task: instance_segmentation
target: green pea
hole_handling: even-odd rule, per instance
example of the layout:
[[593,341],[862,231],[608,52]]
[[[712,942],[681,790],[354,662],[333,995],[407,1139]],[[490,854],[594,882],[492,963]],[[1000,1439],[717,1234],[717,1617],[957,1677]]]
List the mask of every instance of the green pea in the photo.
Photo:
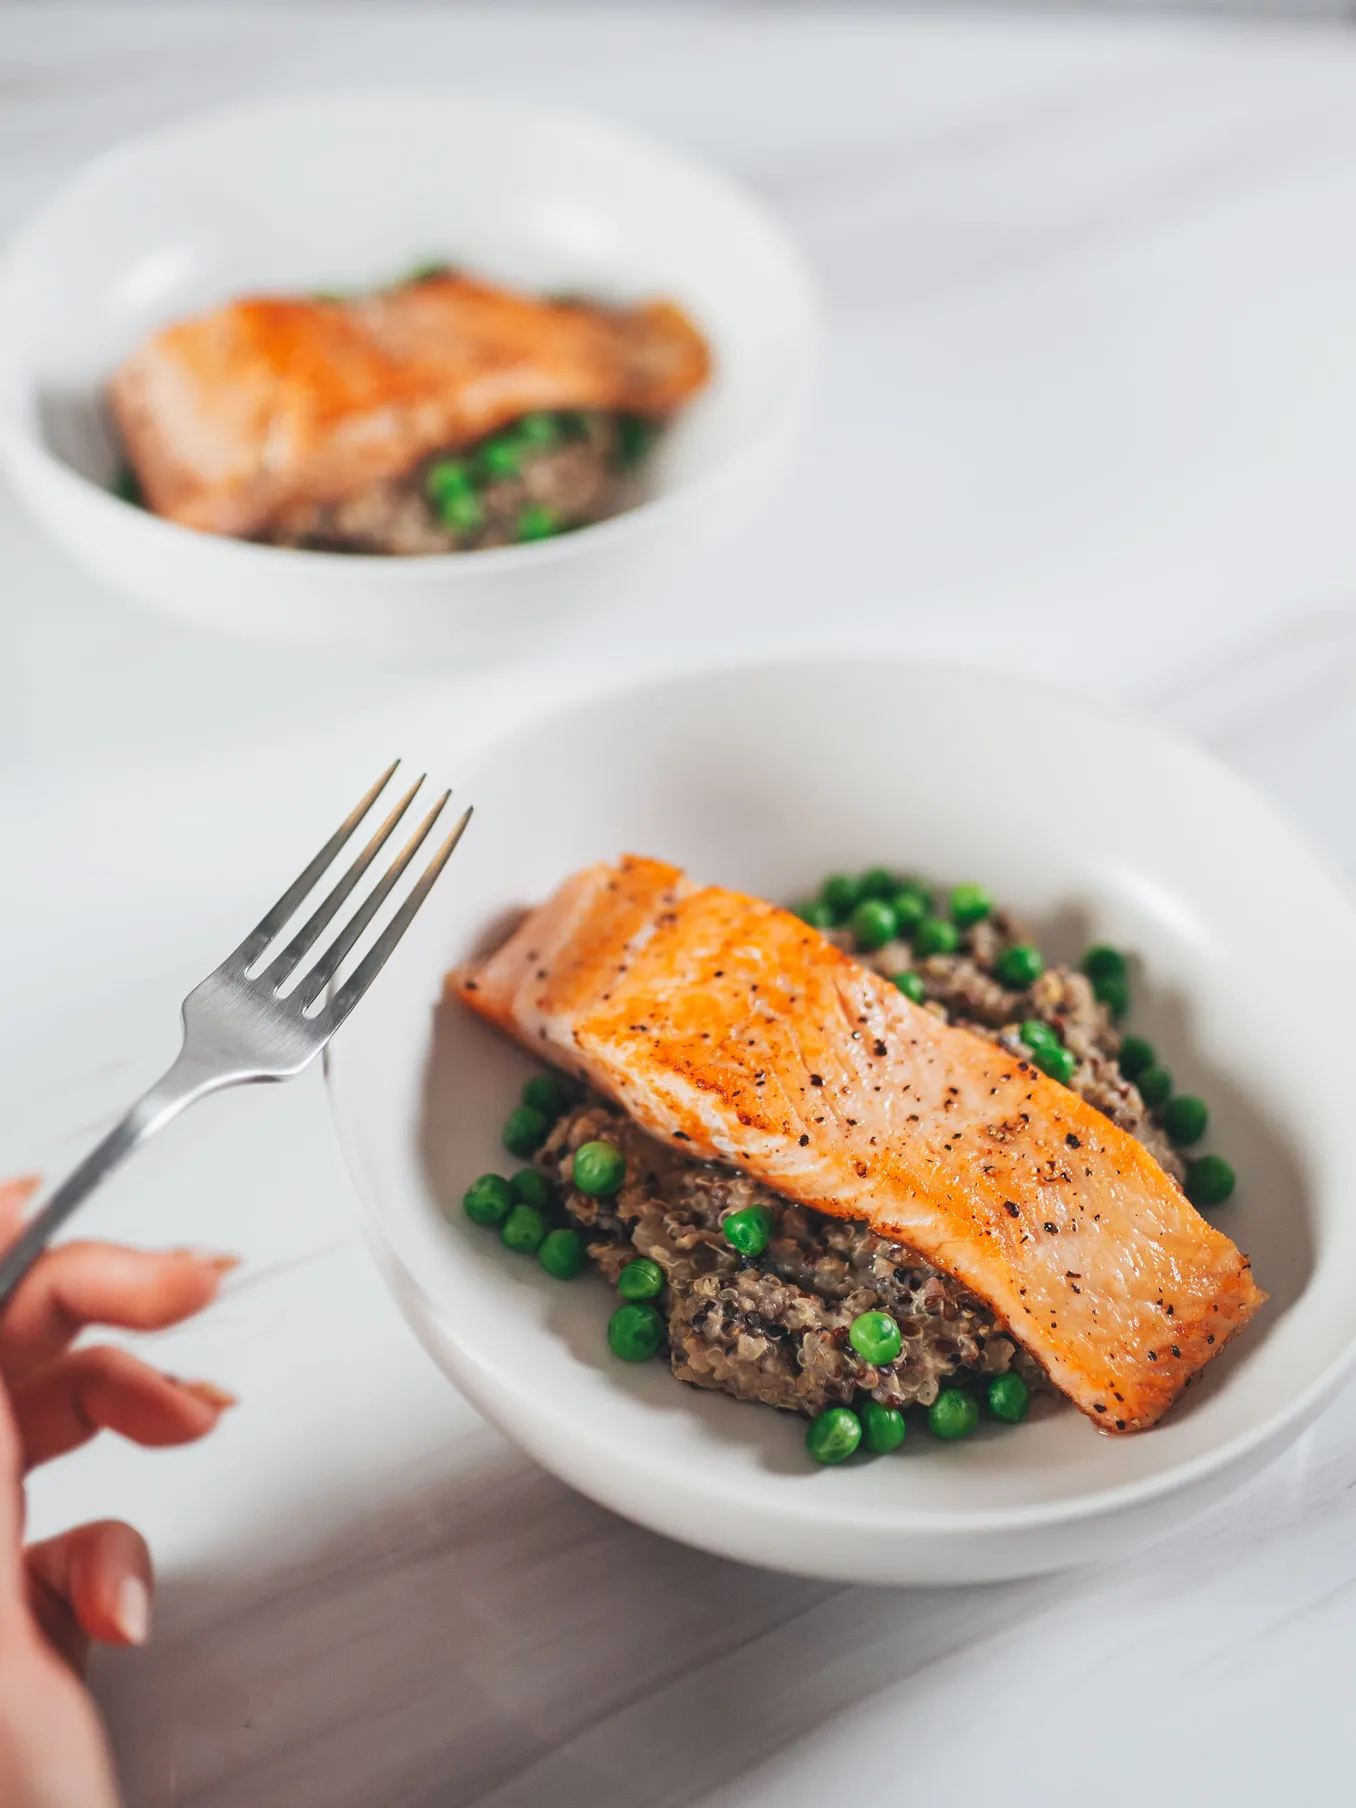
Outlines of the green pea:
[[629,1301],[640,1301],[653,1299],[662,1294],[666,1283],[665,1272],[658,1262],[645,1256],[630,1261],[621,1269],[617,1282],[617,1290],[622,1299]]
[[983,887],[973,883],[963,883],[953,888],[950,894],[949,907],[952,920],[962,928],[969,927],[987,918],[993,912],[995,900]]
[[136,472],[130,464],[123,464],[115,474],[110,487],[112,493],[127,504],[137,507],[145,507],[144,493]]
[[1172,1093],[1173,1083],[1171,1073],[1160,1064],[1156,1062],[1139,1074],[1136,1083],[1145,1104],[1153,1110],[1165,1105]]
[[1157,1063],[1156,1049],[1146,1039],[1136,1036],[1126,1036],[1122,1042],[1119,1055],[1119,1066],[1126,1079],[1134,1081],[1146,1070]]
[[959,949],[959,932],[953,924],[941,918],[928,916],[919,923],[913,935],[914,955],[919,958],[925,958],[935,955],[952,955]]
[[821,889],[820,898],[830,911],[835,925],[846,921],[860,900],[860,894],[857,879],[845,874],[833,874],[825,880]]
[[1093,981],[1110,978],[1123,979],[1127,978],[1127,965],[1125,957],[1119,950],[1104,944],[1096,944],[1087,949],[1082,964],[1082,971]]
[[858,1315],[849,1326],[848,1339],[852,1347],[863,1360],[875,1366],[892,1363],[901,1354],[902,1338],[898,1324],[889,1314],[879,1310],[869,1310]]
[[577,1277],[587,1265],[587,1254],[583,1235],[575,1228],[556,1228],[547,1234],[538,1251],[538,1259],[544,1270],[556,1279],[569,1280]]
[[507,1117],[502,1132],[503,1145],[520,1160],[532,1156],[545,1140],[550,1128],[550,1122],[540,1110],[530,1105],[523,1104],[514,1108]]
[[427,496],[437,504],[450,496],[470,494],[473,488],[470,470],[465,460],[458,458],[444,458],[436,460],[427,468],[424,478],[424,486]]
[[1175,1146],[1184,1147],[1198,1142],[1205,1134],[1209,1120],[1208,1108],[1202,1100],[1192,1095],[1180,1095],[1170,1099],[1163,1110],[1163,1126],[1170,1140]]
[[1019,1423],[1026,1417],[1030,1403],[1030,1390],[1021,1376],[1014,1372],[1009,1371],[992,1378],[986,1391],[986,1401],[990,1415],[1004,1422],[1014,1424]]
[[436,506],[439,519],[443,524],[457,533],[466,534],[477,532],[484,524],[484,509],[480,499],[470,490],[462,492],[450,492],[439,499]]
[[1021,1040],[1032,1050],[1061,1046],[1058,1036],[1052,1027],[1041,1019],[1027,1019],[1022,1022],[1019,1029]]
[[530,1078],[522,1087],[521,1098],[523,1103],[534,1108],[550,1119],[555,1120],[564,1114],[571,1102],[571,1094],[559,1078],[552,1073],[541,1073]]
[[834,914],[830,907],[821,900],[806,900],[792,907],[793,914],[810,926],[822,930],[826,930],[834,925]]
[[928,1412],[928,1429],[937,1437],[948,1440],[957,1440],[971,1435],[978,1425],[979,1409],[972,1395],[962,1388],[951,1387],[941,1390]]
[[898,933],[905,936],[912,936],[924,922],[932,916],[932,901],[926,890],[921,886],[910,884],[901,888],[891,900],[897,923]]
[[512,430],[519,443],[525,447],[536,450],[548,448],[555,445],[560,436],[560,427],[555,417],[550,413],[539,411],[521,417]]
[[1204,1208],[1221,1205],[1229,1199],[1235,1190],[1236,1177],[1231,1165],[1216,1155],[1205,1155],[1189,1164],[1186,1179],[1186,1192],[1193,1205]]
[[833,1465],[843,1462],[857,1450],[862,1438],[862,1424],[856,1413],[847,1407],[835,1406],[827,1409],[812,1420],[806,1431],[805,1442],[807,1451],[814,1461],[824,1465]]
[[1004,950],[994,963],[994,972],[1001,982],[1012,989],[1025,990],[1035,983],[1044,973],[1044,962],[1040,953],[1034,946],[1027,944],[1016,944]]
[[620,1306],[610,1317],[607,1329],[607,1341],[614,1355],[627,1362],[643,1362],[653,1357],[663,1344],[666,1332],[665,1321],[657,1309],[649,1303],[632,1302]]
[[575,1152],[572,1162],[572,1178],[574,1186],[581,1192],[594,1197],[611,1196],[620,1190],[626,1175],[626,1162],[621,1150],[612,1143],[600,1140],[583,1143]]
[[1124,976],[1114,976],[1110,975],[1093,980],[1094,995],[1107,1009],[1113,1020],[1119,1020],[1128,1012],[1130,1002],[1128,982]]
[[519,477],[521,465],[521,449],[513,438],[501,437],[486,441],[479,449],[475,458],[475,471],[480,480],[491,483]]
[[508,1215],[514,1203],[514,1195],[510,1182],[498,1174],[485,1174],[475,1179],[463,1197],[463,1207],[468,1217],[478,1225],[489,1226],[501,1223]]
[[890,900],[899,888],[898,880],[889,870],[882,867],[874,867],[863,873],[858,880],[860,897]]
[[884,1455],[894,1451],[905,1441],[907,1424],[902,1411],[888,1407],[869,1397],[860,1400],[856,1410],[862,1427],[862,1440],[869,1451],[877,1455]]
[[849,921],[851,930],[859,946],[866,950],[873,950],[882,946],[895,936],[897,924],[891,905],[877,898],[866,898],[854,908]]
[[544,1213],[529,1204],[515,1204],[501,1227],[501,1239],[507,1247],[519,1253],[536,1253],[549,1233],[550,1225]]
[[536,542],[555,535],[561,530],[560,520],[554,511],[539,503],[527,503],[520,512],[515,523],[514,534],[515,541],[519,543]]
[[730,1214],[723,1222],[721,1227],[727,1243],[739,1253],[747,1257],[755,1257],[763,1253],[771,1239],[774,1223],[771,1211],[763,1205],[753,1205]]
[[899,991],[915,1003],[922,1004],[925,998],[925,989],[923,980],[916,971],[907,970],[893,976],[892,983]]
[[1069,1085],[1077,1067],[1077,1060],[1072,1051],[1057,1043],[1032,1048],[1032,1062],[1044,1073],[1064,1085]]
[[556,1201],[554,1191],[547,1179],[537,1170],[529,1168],[521,1170],[510,1177],[509,1183],[515,1199],[519,1202],[530,1205],[544,1212],[549,1211]]
[[618,417],[616,425],[617,436],[616,449],[617,462],[622,469],[634,469],[646,457],[659,435],[660,425],[647,417],[631,414],[623,414]]

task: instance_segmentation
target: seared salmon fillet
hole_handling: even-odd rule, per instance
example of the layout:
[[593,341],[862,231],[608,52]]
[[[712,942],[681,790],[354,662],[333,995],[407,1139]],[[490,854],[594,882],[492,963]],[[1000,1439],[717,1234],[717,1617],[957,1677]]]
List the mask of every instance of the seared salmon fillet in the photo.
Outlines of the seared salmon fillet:
[[449,976],[449,987],[477,1012],[619,1102],[652,1135],[687,1152],[731,1163],[782,1194],[827,1214],[866,1220],[879,1235],[908,1246],[982,1298],[1060,1390],[1105,1431],[1130,1432],[1154,1425],[1182,1389],[1265,1302],[1243,1253],[1199,1215],[1145,1148],[1076,1094],[998,1046],[919,1007],[790,913],[738,892],[692,884],[677,868],[645,858],[575,873],[495,953]]
[[238,536],[256,535],[293,505],[343,498],[376,481],[401,475],[431,451],[468,444],[532,410],[596,409],[667,418],[703,384],[710,370],[709,348],[682,310],[662,301],[624,309],[542,301],[449,272],[352,300],[248,298],[164,328],[145,342],[115,373],[109,390],[113,415],[150,508],[189,527]]

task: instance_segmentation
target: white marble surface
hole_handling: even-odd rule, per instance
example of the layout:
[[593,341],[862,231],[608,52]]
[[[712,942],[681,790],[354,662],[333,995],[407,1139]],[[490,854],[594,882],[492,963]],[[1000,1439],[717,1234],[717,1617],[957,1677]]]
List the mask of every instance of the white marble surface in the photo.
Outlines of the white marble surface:
[[[946,650],[1014,673],[1060,673],[1175,722],[1261,786],[1351,874],[1356,852],[1348,779],[1356,749],[1356,513],[1349,498],[1356,373],[1356,36],[1330,29],[936,15],[523,11],[133,7],[0,6],[0,227],[98,148],[189,107],[253,90],[410,74],[568,97],[634,119],[720,161],[757,187],[801,235],[825,283],[829,335],[813,433],[783,497],[710,571],[678,622],[644,610],[578,657],[640,666],[789,642]],[[862,1792],[998,1795],[1025,1808],[1188,1799],[1343,1801],[1349,1792],[1345,1708],[1356,1643],[1356,1395],[1343,1399],[1284,1463],[1210,1520],[1108,1570],[972,1591],[846,1591],[739,1569],[659,1541],[566,1493],[484,1428],[417,1351],[363,1255],[319,1077],[211,1102],[165,1137],[90,1210],[91,1229],[242,1249],[246,1270],[202,1323],[155,1341],[166,1365],[236,1387],[244,1404],[204,1448],[147,1457],[106,1440],[37,1481],[35,1523],[124,1511],[151,1533],[164,1579],[154,1645],[99,1670],[131,1801],[152,1808],[412,1808],[811,1803]],[[0,819],[6,826],[0,881],[0,1171],[68,1163],[172,1049],[176,1000],[290,874],[315,831],[396,741],[417,754],[455,720],[460,738],[569,679],[562,669],[429,673],[204,640],[127,609],[66,568],[0,495]],[[1051,723],[1039,756],[1067,758]]]

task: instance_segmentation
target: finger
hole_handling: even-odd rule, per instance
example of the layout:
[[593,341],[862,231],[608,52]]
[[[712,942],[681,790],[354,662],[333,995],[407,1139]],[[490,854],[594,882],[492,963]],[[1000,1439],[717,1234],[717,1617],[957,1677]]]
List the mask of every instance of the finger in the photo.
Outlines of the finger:
[[142,1536],[132,1527],[116,1520],[85,1525],[29,1548],[25,1554],[31,1605],[49,1639],[73,1667],[82,1667],[90,1639],[109,1644],[141,1645],[149,1635],[154,1578],[149,1551]]
[[0,1181],[0,1243],[8,1243],[16,1235],[23,1218],[24,1206],[40,1186],[40,1176],[30,1175],[8,1180]]
[[31,1468],[84,1444],[102,1429],[113,1430],[139,1444],[155,1447],[193,1442],[211,1430],[225,1408],[235,1404],[234,1397],[208,1382],[183,1382],[159,1372],[127,1352],[110,1347],[98,1346],[69,1353],[14,1392],[13,1405],[25,1468]]
[[225,1274],[238,1264],[233,1256],[186,1251],[152,1252],[93,1242],[66,1244],[42,1257],[16,1292],[0,1322],[0,1369],[12,1387],[59,1356],[90,1323],[101,1323],[136,1329],[157,1329],[178,1323],[206,1307],[215,1297]]

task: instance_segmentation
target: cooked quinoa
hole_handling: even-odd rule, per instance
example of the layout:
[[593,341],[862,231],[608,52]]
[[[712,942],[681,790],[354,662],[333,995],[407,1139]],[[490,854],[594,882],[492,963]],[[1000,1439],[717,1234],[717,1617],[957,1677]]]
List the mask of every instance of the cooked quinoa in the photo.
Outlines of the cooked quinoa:
[[[637,1255],[652,1258],[664,1271],[669,1360],[679,1380],[810,1417],[866,1392],[887,1407],[929,1406],[952,1379],[1017,1371],[1033,1386],[1043,1378],[984,1302],[910,1249],[876,1235],[864,1221],[834,1218],[793,1202],[726,1165],[683,1157],[648,1136],[617,1106],[591,1097],[561,1118],[535,1159],[560,1192],[568,1217],[585,1235],[590,1259],[611,1283]],[[1141,1142],[1169,1173],[1181,1180],[1184,1165],[1117,1064],[1120,1036],[1085,976],[1066,967],[1051,967],[1025,991],[1008,988],[995,977],[994,964],[1004,949],[1026,940],[1013,918],[999,910],[962,933],[959,952],[914,961],[904,940],[861,955],[848,929],[830,930],[829,938],[889,978],[913,967],[923,983],[925,1008],[1027,1057],[1017,1026],[1036,1017],[1050,1025],[1078,1061],[1070,1086]],[[627,1158],[626,1179],[617,1195],[599,1199],[576,1190],[571,1177],[573,1151],[594,1139],[614,1143]],[[876,1308],[891,1314],[903,1335],[899,1358],[880,1367],[867,1363],[848,1343],[848,1328],[859,1314]],[[728,1215],[756,1204],[767,1208],[775,1225],[767,1250],[746,1259],[728,1245],[721,1228]]]
[[[455,512],[439,509],[436,470],[452,459],[474,468],[483,448],[446,449],[429,456],[402,477],[374,483],[339,501],[298,503],[262,536],[270,544],[326,551],[401,556],[428,555],[502,547],[526,537],[546,537],[546,531],[524,536],[523,521],[534,517],[550,534],[581,527],[617,514],[636,502],[637,426],[626,417],[596,412],[578,412],[558,418],[566,424],[551,442],[522,449],[519,471],[476,484],[471,518],[458,525]],[[512,438],[511,426],[491,439]]]

